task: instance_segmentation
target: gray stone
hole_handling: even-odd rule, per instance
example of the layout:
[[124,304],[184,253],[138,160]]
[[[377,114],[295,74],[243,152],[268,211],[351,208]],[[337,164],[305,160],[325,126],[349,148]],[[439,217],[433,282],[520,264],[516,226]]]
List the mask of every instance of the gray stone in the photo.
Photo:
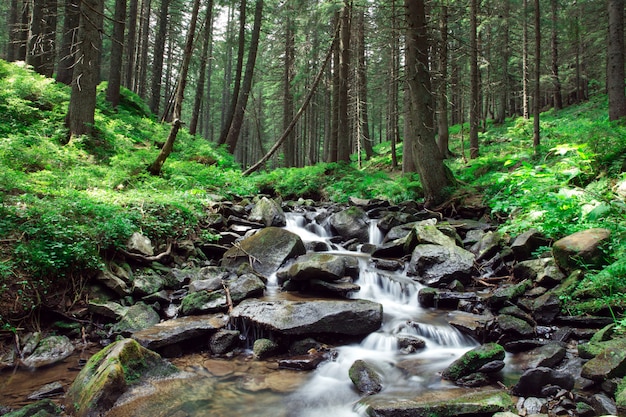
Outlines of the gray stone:
[[182,315],[188,315],[224,312],[228,307],[227,299],[225,293],[222,291],[215,291],[211,292],[207,291],[200,291],[198,292],[190,293],[183,298],[179,310]]
[[380,373],[373,364],[362,360],[356,360],[349,369],[349,376],[355,387],[361,394],[368,395],[376,394],[382,390],[382,378]]
[[115,333],[128,334],[126,335],[145,329],[154,325],[160,321],[160,318],[157,312],[151,307],[142,302],[139,302],[129,307],[126,313],[119,322],[112,326],[111,330]]
[[516,360],[522,363],[522,369],[526,370],[527,369],[539,367],[546,367],[553,368],[565,358],[566,350],[562,344],[553,342],[542,346],[540,346],[529,351],[519,354]]
[[237,330],[230,330],[222,329],[210,336],[209,345],[210,349],[213,354],[224,354],[233,350],[240,341],[241,332]]
[[261,338],[263,339],[258,339],[254,341],[253,348],[253,353],[256,358],[261,359],[265,359],[274,355],[279,351],[279,345],[275,342],[269,339]]
[[449,324],[463,333],[471,336],[478,340],[485,340],[495,319],[491,313],[487,312],[483,314],[476,314],[460,311],[453,311],[447,315],[447,320]]
[[512,389],[514,394],[526,397],[535,396],[540,397],[542,394],[542,388],[547,385],[556,385],[568,391],[574,387],[575,381],[574,377],[570,373],[559,371],[545,367],[539,367],[526,370],[521,376],[517,384]]
[[188,316],[165,321],[156,324],[148,328],[133,333],[132,338],[136,340],[144,347],[153,350],[172,345],[188,340],[206,335],[209,335],[225,327],[227,323],[227,316],[220,314],[209,314],[211,315]]
[[473,244],[469,250],[476,256],[476,260],[479,261],[486,259],[490,259],[492,257],[500,250],[503,243],[503,237],[499,232],[489,231],[482,236],[481,236],[480,240]]
[[467,352],[457,359],[442,372],[442,377],[454,381],[476,372],[482,367],[488,363],[497,360],[503,360],[505,356],[504,348],[500,345],[495,343],[487,343],[489,344],[482,345]]
[[95,299],[90,299],[88,303],[88,310],[93,313],[99,315],[117,320],[119,320],[128,312],[128,307],[123,306],[117,302],[109,301],[102,301]]
[[357,206],[353,206],[341,211],[330,216],[329,221],[331,226],[339,235],[345,239],[351,239],[355,238],[362,242],[367,242],[369,237],[369,219],[363,209]]
[[236,304],[247,298],[262,296],[266,286],[264,282],[254,274],[248,273],[237,277],[235,277],[227,282],[227,285],[232,302]]
[[64,394],[64,389],[62,384],[58,381],[54,381],[43,386],[32,393],[28,395],[27,399],[32,400],[39,400],[47,398],[58,396]]
[[309,253],[299,257],[290,265],[283,268],[277,272],[277,277],[280,283],[290,279],[299,281],[316,279],[328,281],[336,281],[342,278],[346,275],[346,257],[329,253]]
[[569,272],[580,267],[581,262],[585,264],[600,265],[604,259],[603,247],[608,243],[610,236],[610,230],[601,228],[595,228],[577,232],[555,242],[552,247],[552,252],[558,266],[564,270]]
[[114,274],[109,269],[105,268],[104,270],[100,271],[96,277],[96,280],[108,288],[115,292],[118,296],[123,297],[131,294],[131,290],[128,282],[119,277]]
[[416,275],[419,282],[429,286],[444,286],[456,280],[466,284],[469,280],[473,271],[475,258],[472,253],[453,244],[448,246],[444,246],[429,244],[417,245],[412,254],[409,266],[409,273]]
[[510,247],[517,261],[523,261],[529,259],[536,250],[543,246],[547,246],[549,242],[537,229],[531,229],[516,237]]
[[61,361],[69,357],[73,353],[75,349],[70,340],[65,336],[50,336],[41,340],[37,345],[33,353],[22,361],[22,364],[28,367],[37,368],[50,365]]
[[617,378],[615,377],[621,378],[626,376],[626,350],[609,347],[601,352],[596,356],[585,363],[582,368],[581,375],[585,378],[597,381],[602,381],[606,379]]
[[134,232],[127,242],[126,247],[129,252],[134,252],[146,256],[154,256],[154,249],[152,246],[150,239],[138,232]]
[[271,301],[263,301],[252,299],[248,299],[236,306],[231,313],[231,317],[236,320],[244,320],[264,329],[274,331],[286,335],[307,335],[322,334],[365,335],[377,330],[382,322],[382,306],[378,303],[365,300],[328,300],[294,301],[283,300]]
[[278,227],[282,227],[286,225],[286,219],[285,214],[279,204],[272,200],[266,197],[262,197],[254,206],[249,216],[249,220],[255,222],[259,222],[263,224],[267,227],[273,226]]

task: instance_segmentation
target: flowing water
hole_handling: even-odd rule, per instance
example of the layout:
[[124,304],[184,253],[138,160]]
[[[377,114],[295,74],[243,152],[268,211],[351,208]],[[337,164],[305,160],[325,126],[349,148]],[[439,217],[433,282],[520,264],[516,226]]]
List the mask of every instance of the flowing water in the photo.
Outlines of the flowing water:
[[[423,309],[418,305],[417,294],[421,286],[406,276],[404,271],[391,272],[376,269],[366,254],[347,251],[330,242],[331,235],[327,226],[308,221],[301,215],[289,214],[286,228],[300,236],[307,245],[325,245],[330,251],[357,257],[361,272],[356,283],[362,288],[351,297],[375,301],[383,305],[383,324],[378,331],[367,336],[361,343],[337,347],[337,356],[319,366],[314,372],[279,370],[275,362],[255,361],[249,352],[241,357],[228,359],[217,359],[201,353],[174,360],[176,365],[188,372],[175,380],[160,381],[134,390],[124,404],[111,412],[111,416],[152,416],[285,417],[343,417],[364,415],[355,405],[360,398],[348,376],[349,367],[359,358],[372,363],[382,372],[384,392],[418,392],[428,390],[453,389],[452,385],[442,380],[437,374],[454,360],[477,344],[447,324],[444,312]],[[410,353],[400,350],[397,341],[399,336],[417,336],[426,341],[426,348]],[[279,291],[274,277],[270,277],[266,297],[271,299],[295,297]],[[371,244],[380,244],[383,238],[374,220],[369,226]]]

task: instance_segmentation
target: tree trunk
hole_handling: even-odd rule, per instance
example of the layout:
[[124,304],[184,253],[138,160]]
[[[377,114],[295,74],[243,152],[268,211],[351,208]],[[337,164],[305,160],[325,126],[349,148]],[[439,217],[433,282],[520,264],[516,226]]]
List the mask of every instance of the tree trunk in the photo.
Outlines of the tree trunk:
[[535,8],[535,61],[534,84],[533,111],[533,143],[534,147],[539,146],[540,142],[540,91],[541,49],[540,4],[539,0],[534,0]]
[[479,156],[479,144],[478,139],[479,117],[480,108],[479,105],[479,90],[478,55],[477,28],[477,15],[478,11],[477,0],[471,0],[470,17],[470,88],[471,92],[470,113],[470,158],[474,159]]
[[554,108],[560,111],[563,107],[563,103],[561,87],[561,83],[559,77],[558,50],[558,0],[551,0],[552,18],[551,16],[552,23],[551,46],[552,70],[553,86],[554,90],[553,94],[554,98]]
[[349,94],[348,96],[350,65],[350,40],[351,18],[351,4],[349,0],[345,0],[341,13],[341,25],[339,51],[339,80],[338,103],[338,129],[337,152],[337,162],[350,162],[350,157],[351,146],[350,139],[350,127],[348,109]]
[[501,26],[502,32],[502,40],[500,44],[502,61],[501,68],[501,75],[499,95],[494,123],[497,124],[503,124],[506,118],[509,95],[509,68],[510,52],[511,48],[509,44],[510,40],[509,26],[510,12],[510,0],[503,0],[503,22]]
[[447,96],[448,76],[448,10],[447,5],[441,5],[440,30],[441,41],[438,50],[438,55],[439,77],[437,84],[437,100],[436,98],[437,113],[438,146],[443,158],[448,158],[451,154],[449,147],[448,105],[448,94]]
[[433,100],[429,70],[429,60],[428,53],[429,49],[424,6],[424,0],[405,0],[408,27],[406,36],[407,48],[407,80],[409,87],[410,98],[413,108],[410,114],[405,114],[413,128],[409,130],[414,133],[413,154],[424,192],[426,207],[433,207],[443,202],[446,197],[447,188],[451,186],[452,182],[435,141]]
[[[340,78],[339,74],[340,62],[340,52],[339,41],[333,44],[335,48],[332,55],[332,79],[330,112],[331,112],[329,133],[326,162],[337,162],[339,134],[339,102]],[[340,14],[336,11],[334,19],[338,26],[341,27],[341,21]]]
[[243,82],[232,119],[231,127],[228,132],[225,143],[229,152],[234,153],[237,143],[241,127],[243,123],[245,110],[247,105],[248,98],[251,90],[256,59],[258,48],[262,18],[263,0],[257,0],[256,4],[253,28]]
[[527,16],[528,2],[527,0],[523,0],[522,5],[522,28],[523,32],[522,47],[522,72],[523,70],[522,79],[523,87],[522,96],[523,104],[522,102],[523,116],[525,119],[529,119],[529,76],[528,55],[529,57],[528,48],[528,22]]
[[79,26],[80,19],[79,6],[79,0],[65,0],[64,20],[61,47],[59,54],[59,60],[56,80],[69,86],[72,81],[74,58],[76,47],[76,40],[77,30]]
[[213,0],[209,0],[207,6],[205,23],[203,35],[203,45],[200,62],[199,77],[196,88],[196,91],[191,121],[189,127],[190,134],[195,135],[197,131],[198,122],[205,91],[206,69],[207,67],[208,55],[212,34],[212,24],[213,18],[212,14],[213,10]]
[[104,0],[81,0],[80,7],[80,21],[77,38],[77,49],[73,74],[72,89],[66,121],[69,128],[70,139],[80,135],[91,135],[93,132],[96,103],[96,88],[99,81],[99,65],[101,49],[101,38],[104,4]]
[[8,40],[7,51],[7,61],[12,62],[16,60],[17,56],[17,49],[18,39],[17,35],[18,31],[18,19],[19,13],[18,4],[18,0],[11,0],[8,18],[7,27],[9,36]]
[[361,137],[357,139],[362,141],[367,159],[370,159],[374,154],[371,136],[370,136],[368,108],[367,70],[366,59],[365,36],[365,13],[361,9],[358,13],[357,36],[358,40],[357,45],[357,53],[358,59],[357,78],[358,94],[359,98],[357,105],[359,110],[358,112],[360,116],[358,122],[360,126]]
[[110,67],[106,99],[111,103],[114,108],[119,104],[124,47],[125,24],[126,16],[126,4],[127,0],[116,0],[115,7],[113,27],[113,32],[111,49]]
[[167,35],[169,7],[171,0],[161,0],[161,6],[159,16],[158,30],[156,34],[154,47],[152,69],[152,74],[150,94],[151,94],[150,107],[153,114],[158,114],[161,100],[162,82],[163,67],[165,51],[166,33]]
[[608,0],[608,7],[609,20],[608,53],[607,79],[609,103],[609,120],[617,120],[626,116],[625,76],[624,63],[625,63],[624,50],[624,0]]
[[226,110],[223,128],[218,143],[220,145],[225,144],[229,135],[240,94],[243,66],[245,43],[246,1],[247,0],[241,0],[240,4],[239,23],[238,53],[235,74],[234,85],[230,103]]
[[132,89],[135,76],[137,56],[136,45],[137,47],[137,29],[138,7],[138,0],[130,0],[129,10],[127,22],[128,34],[125,48],[126,56],[126,61],[124,82],[124,86],[129,89]]
[[[291,16],[292,10],[289,10],[285,22],[286,26],[285,31],[285,52],[283,74],[283,131],[286,131],[293,118],[294,106],[294,99],[291,85],[295,72],[294,63],[295,65],[295,40],[294,21]],[[292,131],[287,137],[284,143],[284,162],[286,167],[292,167],[296,166],[296,151],[295,136]]]
[[172,151],[176,137],[181,125],[182,106],[191,56],[193,51],[193,44],[200,4],[200,0],[194,0],[193,7],[188,30],[179,80],[176,91],[176,96],[174,101],[173,118],[172,126],[166,142],[155,160],[148,170],[152,175],[160,175],[163,164]]
[[147,79],[148,52],[149,48],[150,30],[151,0],[142,0],[141,19],[140,47],[138,76],[137,77],[135,88],[133,89],[141,98],[146,99]]
[[31,2],[32,8],[31,20],[29,30],[28,51],[26,57],[26,62],[33,67],[35,71],[47,77],[51,77],[54,72],[55,41],[57,18],[57,5],[56,0],[34,0]]

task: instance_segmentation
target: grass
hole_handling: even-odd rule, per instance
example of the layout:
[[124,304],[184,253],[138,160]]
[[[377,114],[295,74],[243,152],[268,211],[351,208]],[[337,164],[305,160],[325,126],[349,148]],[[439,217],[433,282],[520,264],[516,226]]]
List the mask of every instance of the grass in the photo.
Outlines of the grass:
[[[418,176],[391,171],[390,143],[378,144],[375,157],[362,165],[321,163],[307,168],[280,168],[244,177],[231,155],[203,139],[182,130],[160,177],[149,176],[146,167],[153,161],[170,128],[151,117],[146,105],[133,93],[124,89],[120,106],[114,111],[104,99],[106,83],[99,87],[95,138],[79,137],[68,144],[64,119],[69,99],[70,89],[38,75],[24,67],[0,61],[0,324],[3,329],[24,318],[62,289],[70,292],[81,287],[80,282],[102,267],[103,259],[113,249],[122,247],[133,232],[141,231],[157,246],[165,245],[169,239],[196,238],[211,239],[211,232],[200,229],[212,201],[266,193],[286,199],[308,198],[345,203],[349,197],[382,198],[395,203],[422,198]],[[451,127],[451,148],[459,157],[446,162],[461,182],[459,194],[478,196],[491,208],[491,216],[502,223],[501,230],[513,236],[534,226],[552,240],[589,227],[609,227],[614,236],[606,262],[612,265],[603,271],[589,271],[567,301],[579,313],[598,311],[610,304],[618,315],[625,309],[620,302],[626,290],[623,258],[626,253],[626,204],[615,192],[615,185],[625,179],[626,126],[608,121],[606,96],[599,96],[584,104],[541,114],[542,144],[536,151],[532,147],[532,122],[516,117],[499,126],[490,125],[480,136],[481,157],[468,161],[461,157],[460,126]],[[586,305],[595,289],[594,307]],[[397,147],[401,161],[402,144]]]

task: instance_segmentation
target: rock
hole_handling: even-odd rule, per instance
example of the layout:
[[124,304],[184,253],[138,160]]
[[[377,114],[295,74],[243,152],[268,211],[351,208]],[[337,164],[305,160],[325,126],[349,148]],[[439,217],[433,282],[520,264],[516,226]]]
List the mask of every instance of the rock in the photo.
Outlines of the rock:
[[211,334],[225,327],[227,323],[227,317],[222,314],[213,314],[215,315],[194,316],[182,317],[158,323],[148,328],[136,332],[131,336],[134,340],[138,341],[140,345],[148,349],[155,350],[167,346],[177,344],[184,341]]
[[476,260],[479,261],[492,258],[501,248],[503,244],[503,239],[502,235],[498,232],[488,231],[481,237],[479,241],[472,245],[469,250],[471,252],[476,256]]
[[286,219],[285,214],[279,204],[272,200],[266,197],[262,197],[254,206],[249,216],[249,220],[255,222],[259,222],[263,224],[267,227],[273,226],[276,227],[284,227],[286,224]]
[[103,415],[111,408],[116,401],[131,385],[139,383],[145,378],[168,375],[178,371],[175,367],[165,361],[157,354],[140,346],[134,339],[123,339],[108,346],[92,357],[77,376],[67,392],[65,404],[71,414],[76,417],[81,417]]
[[38,368],[62,361],[70,356],[74,351],[74,347],[69,339],[65,336],[50,336],[41,340],[31,355],[21,361],[24,366],[34,368]]
[[596,393],[591,397],[590,402],[596,414],[594,415],[618,415],[618,411],[616,406],[616,402],[605,394],[603,393]]
[[232,319],[248,322],[267,330],[274,331],[284,335],[299,335],[334,334],[355,336],[366,335],[378,329],[382,322],[382,306],[378,303],[365,300],[328,300],[294,301],[285,300],[267,301],[248,299],[236,306],[231,313]]
[[548,292],[533,300],[528,300],[528,303],[524,304],[531,312],[535,320],[540,324],[552,324],[561,310],[561,306],[559,298],[551,292]]
[[254,297],[258,297],[262,296],[266,286],[264,282],[260,278],[255,275],[250,273],[246,273],[227,281],[227,284],[232,302],[236,304],[247,298]]
[[539,258],[541,259],[536,259],[519,262],[513,267],[513,274],[516,279],[521,281],[522,280],[528,279],[540,285],[551,287],[556,285],[565,279],[565,275],[559,270],[553,258]]
[[58,381],[54,381],[56,382],[49,383],[45,385],[29,395],[28,394],[27,400],[39,400],[52,397],[57,396],[64,394],[64,390],[63,385]]
[[542,388],[547,385],[555,385],[569,391],[574,387],[575,381],[574,377],[571,374],[545,367],[539,367],[537,368],[529,369],[522,374],[517,384],[512,388],[512,392],[517,395],[528,397],[532,396],[541,397],[542,395]]
[[346,257],[328,253],[309,253],[299,257],[290,265],[282,269],[277,272],[277,277],[280,283],[290,279],[300,281],[316,279],[328,281],[336,281],[342,278],[346,275]]
[[275,342],[269,339],[258,339],[254,341],[253,348],[253,353],[256,358],[261,359],[265,359],[274,355],[279,351],[279,345]]
[[505,391],[489,389],[478,390],[474,389],[459,389],[449,390],[443,389],[430,391],[405,398],[399,398],[391,394],[387,395],[381,394],[366,397],[360,400],[359,404],[365,406],[367,415],[379,417],[400,417],[423,416],[452,417],[456,416],[491,415],[497,412],[510,411],[514,409],[514,405],[510,396]]
[[626,415],[626,378],[623,378],[621,383],[618,386],[615,392],[615,400],[617,409],[620,416]]
[[27,405],[20,409],[3,414],[4,417],[55,417],[60,416],[64,414],[62,409],[49,399],[44,399],[31,404]]
[[213,313],[217,313],[226,310],[228,306],[226,296],[223,291],[215,291],[211,292],[207,291],[200,291],[198,292],[190,293],[182,299],[180,310],[181,315],[187,315]]
[[[455,239],[451,238],[440,231],[435,224],[432,224],[424,222],[420,222],[415,225],[412,231],[415,235],[415,244],[433,244],[443,246],[449,246],[456,245]],[[412,251],[415,247],[409,247],[407,251]]]
[[127,242],[126,247],[128,251],[140,254],[146,256],[154,256],[154,251],[150,239],[138,232],[134,232]]
[[347,282],[343,280],[341,281],[330,282],[314,279],[309,282],[309,290],[314,293],[318,293],[336,297],[347,298],[352,294],[360,290],[360,286],[351,282],[348,278]]
[[382,378],[380,373],[371,363],[361,360],[356,360],[349,369],[349,375],[350,379],[360,394],[369,395],[376,394],[382,390]]
[[418,350],[420,350],[426,347],[426,341],[416,336],[408,334],[399,334],[396,336],[398,347],[403,353],[412,353]]
[[552,342],[520,354],[516,357],[516,361],[520,362],[523,370],[539,367],[546,367],[553,368],[565,358],[566,354],[566,350],[564,346],[559,343]]
[[222,329],[210,336],[209,345],[210,349],[213,354],[218,354],[218,355],[227,353],[233,350],[240,341],[241,332],[237,330],[230,330]]
[[444,246],[428,244],[424,244],[416,246],[412,254],[409,266],[409,273],[416,275],[418,281],[426,285],[436,287],[444,286],[457,279],[464,284],[468,282],[474,267],[474,255],[470,252],[455,245]]
[[364,243],[368,241],[369,237],[369,227],[368,229],[369,219],[364,211],[361,207],[353,206],[341,211],[330,216],[329,221],[332,228],[343,238],[347,240],[355,238],[360,242]]
[[159,314],[151,307],[142,302],[139,302],[129,307],[126,313],[119,322],[113,325],[111,329],[112,332],[127,335],[129,335],[133,333],[150,327],[160,322]]
[[495,360],[503,360],[505,356],[504,348],[500,345],[495,343],[489,343],[480,346],[469,351],[464,354],[445,369],[442,373],[442,377],[449,380],[455,381],[463,377],[476,372],[484,365]]
[[626,350],[609,347],[601,352],[596,356],[585,363],[582,368],[581,373],[582,377],[596,381],[600,381],[617,377],[621,378],[626,376]]
[[132,279],[132,293],[141,296],[146,296],[157,292],[166,287],[166,280],[164,276],[150,269],[148,269],[134,275]]
[[491,313],[487,312],[483,314],[476,314],[460,311],[453,311],[447,315],[447,320],[450,325],[463,333],[473,337],[478,340],[485,340],[495,319]]
[[280,369],[288,369],[302,371],[308,371],[316,369],[319,365],[321,363],[329,358],[331,356],[326,352],[314,352],[309,354],[304,355],[292,356],[278,361],[278,365]]
[[243,264],[250,264],[254,270],[265,276],[269,276],[288,260],[304,254],[306,251],[302,240],[295,234],[286,230],[274,227],[268,227],[243,240],[226,252],[222,258],[222,266],[231,267],[235,268]]
[[112,272],[106,268],[104,270],[100,271],[96,277],[96,280],[108,288],[115,292],[118,296],[123,297],[131,294],[131,290],[128,283],[121,278],[117,276]]
[[596,266],[601,265],[604,255],[603,250],[603,246],[608,243],[610,236],[610,230],[601,228],[595,228],[577,232],[555,242],[552,247],[552,252],[558,266],[564,270],[569,272],[580,267],[580,263],[589,264]]
[[93,313],[116,320],[120,320],[128,311],[128,307],[123,306],[117,302],[109,301],[103,301],[96,299],[90,299],[88,303],[88,310]]
[[507,339],[529,338],[535,335],[535,330],[532,325],[524,320],[517,317],[506,314],[497,315],[497,324],[503,335],[505,335]]
[[524,261],[529,259],[536,250],[543,246],[548,246],[549,242],[538,230],[533,228],[517,236],[510,247],[517,261]]
[[505,284],[498,287],[487,297],[487,303],[493,308],[499,308],[510,302],[512,303],[526,292],[528,288],[532,287],[532,283],[529,279],[524,281],[510,285]]

